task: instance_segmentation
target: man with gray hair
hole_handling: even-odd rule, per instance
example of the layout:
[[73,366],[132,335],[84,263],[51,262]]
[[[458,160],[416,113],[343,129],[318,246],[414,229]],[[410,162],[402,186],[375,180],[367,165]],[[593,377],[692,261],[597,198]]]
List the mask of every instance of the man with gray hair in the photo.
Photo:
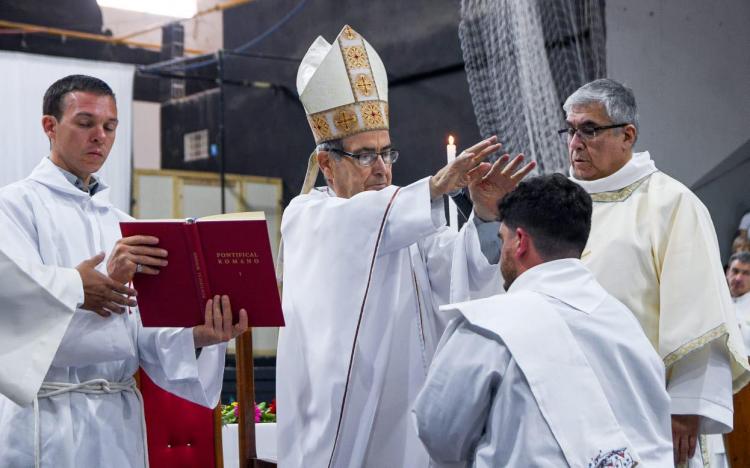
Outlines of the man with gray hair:
[[632,153],[638,134],[637,106],[631,90],[612,79],[600,79],[586,84],[573,93],[564,104],[567,127],[558,132],[568,145],[571,179],[579,184],[591,195],[593,202],[592,231],[581,258],[605,289],[633,311],[651,342],[663,360],[667,370],[667,390],[671,398],[672,429],[675,463],[696,466],[710,463],[704,435],[731,432],[733,420],[732,389],[738,390],[750,380],[749,367],[728,289],[723,275],[715,231],[708,210],[689,189],[657,169],[648,152]]

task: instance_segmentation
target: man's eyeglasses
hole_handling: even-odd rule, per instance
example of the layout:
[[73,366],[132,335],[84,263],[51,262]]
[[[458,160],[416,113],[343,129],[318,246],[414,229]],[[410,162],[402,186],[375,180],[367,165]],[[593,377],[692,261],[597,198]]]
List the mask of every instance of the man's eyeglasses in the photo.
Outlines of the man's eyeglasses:
[[394,149],[387,149],[380,152],[370,151],[366,151],[359,153],[352,153],[337,149],[330,149],[329,151],[351,158],[357,161],[359,165],[367,167],[373,165],[379,156],[383,158],[383,163],[389,165],[395,163],[397,160],[399,155],[399,151]]
[[595,138],[599,132],[610,129],[624,127],[630,124],[626,123],[619,123],[621,124],[616,124],[604,126],[583,126],[579,128],[570,127],[562,129],[557,132],[566,143],[571,141],[577,132],[581,140],[587,141]]

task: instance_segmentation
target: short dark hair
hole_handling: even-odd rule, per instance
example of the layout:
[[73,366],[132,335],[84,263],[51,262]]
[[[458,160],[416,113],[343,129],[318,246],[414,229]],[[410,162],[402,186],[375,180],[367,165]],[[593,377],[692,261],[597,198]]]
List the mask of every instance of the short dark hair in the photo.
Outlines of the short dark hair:
[[538,252],[545,261],[564,258],[580,258],[588,239],[591,227],[592,207],[592,199],[584,189],[561,174],[553,174],[534,177],[520,183],[517,188],[505,196],[499,203],[500,219],[510,230],[520,227],[529,233]]
[[734,261],[738,261],[745,264],[750,264],[750,252],[742,251],[733,253],[729,259],[729,263],[730,267],[731,265]]
[[69,75],[54,82],[46,91],[43,100],[43,115],[51,115],[60,120],[63,114],[63,99],[69,93],[77,91],[81,91],[101,95],[111,96],[114,101],[115,95],[111,88],[102,80],[91,76],[83,75]]

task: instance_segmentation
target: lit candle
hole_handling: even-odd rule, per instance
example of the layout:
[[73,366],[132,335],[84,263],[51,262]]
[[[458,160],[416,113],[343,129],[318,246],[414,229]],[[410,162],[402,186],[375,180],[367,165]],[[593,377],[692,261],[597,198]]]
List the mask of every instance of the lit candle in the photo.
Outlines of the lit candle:
[[456,157],[456,146],[454,143],[454,137],[451,135],[449,135],[448,142],[448,144],[446,148],[447,152],[447,159],[448,163],[452,162]]
[[[450,227],[456,229],[458,228],[458,219],[457,208],[455,202],[448,196],[448,222]],[[454,137],[450,134],[448,140],[448,145],[446,146],[447,160],[448,164],[454,161],[456,157],[456,146],[454,143]]]

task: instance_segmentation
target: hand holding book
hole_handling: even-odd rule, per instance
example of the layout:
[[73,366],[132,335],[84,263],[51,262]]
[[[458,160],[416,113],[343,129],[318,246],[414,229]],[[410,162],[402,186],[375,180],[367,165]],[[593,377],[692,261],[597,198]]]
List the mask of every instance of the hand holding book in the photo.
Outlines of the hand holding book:
[[[149,275],[158,275],[161,267],[165,267],[169,264],[166,259],[168,254],[167,250],[156,247],[160,241],[157,237],[145,235],[135,235],[120,239],[116,244],[107,266],[110,278],[120,283],[129,283],[137,272]],[[230,298],[226,295],[221,296],[217,295],[207,301],[205,307],[205,320],[203,324],[193,327],[194,345],[196,349],[228,341],[247,331],[248,327],[247,311],[241,308],[239,312],[239,322],[233,325],[233,318]]]
[[[250,213],[237,213],[185,220],[148,220],[120,222],[123,240],[118,243],[112,256],[110,277],[127,282],[131,277],[138,295],[137,302],[144,327],[189,327],[205,325],[205,305],[217,295],[230,297],[235,306],[246,310],[247,320],[252,327],[283,326],[284,323],[266,223],[262,212]],[[241,315],[234,311],[232,323],[240,325]]]
[[107,264],[107,268],[110,278],[123,284],[131,282],[137,272],[156,276],[159,272],[159,268],[167,266],[167,250],[155,247],[160,242],[157,237],[145,235],[133,235],[135,236],[124,237],[117,241]]
[[248,321],[247,312],[244,308],[239,310],[239,322],[234,325],[232,323],[233,319],[231,305],[229,297],[225,295],[221,297],[217,295],[213,299],[209,299],[206,304],[205,311],[205,323],[194,327],[193,328],[194,345],[196,349],[228,341],[234,338],[248,330]]

